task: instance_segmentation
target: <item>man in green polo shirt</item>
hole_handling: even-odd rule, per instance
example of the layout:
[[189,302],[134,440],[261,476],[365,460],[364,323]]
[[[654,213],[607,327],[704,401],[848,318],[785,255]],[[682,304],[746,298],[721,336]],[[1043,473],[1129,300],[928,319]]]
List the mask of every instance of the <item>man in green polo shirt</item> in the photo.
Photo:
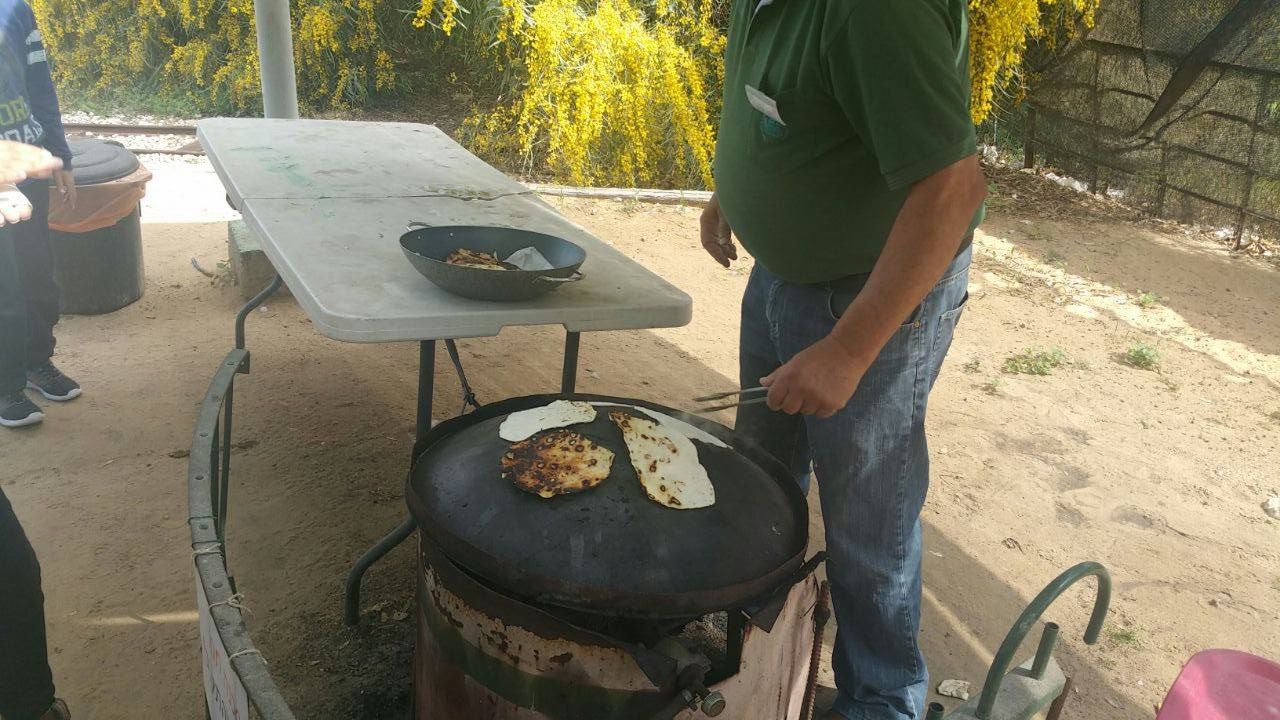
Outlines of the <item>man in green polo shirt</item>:
[[899,720],[923,718],[928,676],[919,646],[921,529],[918,516],[929,484],[924,421],[927,400],[967,297],[969,239],[982,214],[984,191],[969,108],[966,0],[732,0],[723,105],[715,162],[717,192],[701,218],[702,245],[726,268],[737,256],[733,236],[757,259],[742,305],[740,379],[743,387],[768,386],[768,404],[740,408],[736,427],[783,459],[806,488],[811,465],[818,482],[827,536],[828,568],[839,631],[832,655],[839,695],[828,719]]

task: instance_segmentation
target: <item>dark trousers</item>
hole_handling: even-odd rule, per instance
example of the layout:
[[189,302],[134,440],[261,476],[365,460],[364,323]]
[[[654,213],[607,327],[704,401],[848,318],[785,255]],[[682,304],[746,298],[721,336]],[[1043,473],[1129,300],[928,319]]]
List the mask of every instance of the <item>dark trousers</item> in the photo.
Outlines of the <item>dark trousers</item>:
[[31,220],[0,228],[0,394],[16,391],[26,386],[25,371],[43,364],[52,356],[55,345],[53,329],[59,318],[60,292],[55,280],[48,226],[48,181],[32,181],[22,186],[22,190],[31,201],[33,209]]
[[2,488],[0,488],[0,715],[6,720],[38,720],[54,702],[54,687],[48,662],[40,568],[35,554]]

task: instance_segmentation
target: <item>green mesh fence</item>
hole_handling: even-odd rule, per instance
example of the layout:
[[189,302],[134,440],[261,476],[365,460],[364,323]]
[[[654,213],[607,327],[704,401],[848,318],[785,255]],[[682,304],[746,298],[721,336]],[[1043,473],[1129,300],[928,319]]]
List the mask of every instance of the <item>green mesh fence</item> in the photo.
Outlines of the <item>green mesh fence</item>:
[[1035,85],[1028,99],[1033,117],[1027,121],[1027,153],[1088,181],[1093,191],[1119,190],[1131,201],[1162,217],[1234,228],[1238,247],[1254,238],[1280,238],[1280,0],[1112,0],[1103,4],[1097,24],[1084,41],[1066,50]]

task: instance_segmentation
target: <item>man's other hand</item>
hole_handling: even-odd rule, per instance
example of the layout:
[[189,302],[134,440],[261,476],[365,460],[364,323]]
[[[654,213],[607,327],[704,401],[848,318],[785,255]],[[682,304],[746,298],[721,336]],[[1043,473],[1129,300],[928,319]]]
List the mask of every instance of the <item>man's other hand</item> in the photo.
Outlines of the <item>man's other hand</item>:
[[767,377],[761,379],[761,384],[769,389],[767,404],[770,409],[791,414],[814,415],[821,418],[828,418],[846,406],[854,394],[866,369],[860,365],[838,340],[828,335],[798,354]]
[[14,184],[30,178],[47,178],[56,170],[62,168],[62,161],[43,148],[14,141],[0,140],[0,184]]
[[13,184],[0,184],[0,226],[13,224],[30,219],[32,212],[32,206],[28,198]]
[[700,237],[702,246],[718,263],[726,268],[730,267],[732,261],[738,259],[737,250],[732,238],[732,231],[720,208],[717,197],[713,194],[709,202],[700,217]]

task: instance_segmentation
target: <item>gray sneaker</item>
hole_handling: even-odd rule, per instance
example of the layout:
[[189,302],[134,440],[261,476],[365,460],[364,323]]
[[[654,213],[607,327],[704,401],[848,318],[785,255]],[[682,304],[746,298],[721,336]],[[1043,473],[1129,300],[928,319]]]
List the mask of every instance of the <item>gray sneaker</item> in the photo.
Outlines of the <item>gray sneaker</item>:
[[51,361],[47,361],[43,365],[27,371],[27,387],[38,391],[46,398],[53,401],[62,402],[71,400],[81,395],[82,391],[79,384],[62,373]]
[[20,390],[0,396],[0,426],[14,428],[34,425],[42,422],[44,416],[39,407],[29,399],[23,391]]

